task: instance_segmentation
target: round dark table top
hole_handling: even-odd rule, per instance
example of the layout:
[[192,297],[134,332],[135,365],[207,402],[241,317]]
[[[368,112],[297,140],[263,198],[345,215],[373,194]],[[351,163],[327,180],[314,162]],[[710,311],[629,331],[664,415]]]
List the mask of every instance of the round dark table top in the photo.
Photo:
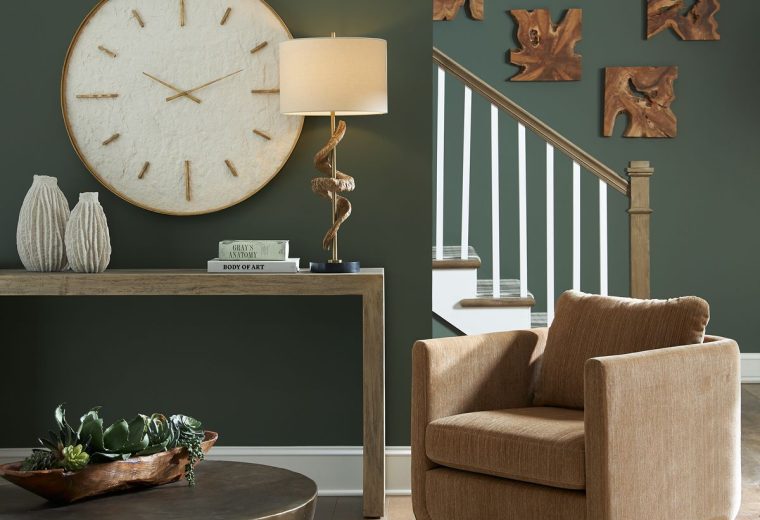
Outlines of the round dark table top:
[[23,520],[50,519],[106,520],[125,519],[145,520],[160,519],[249,520],[269,519],[276,520],[313,520],[318,488],[312,480],[300,474],[274,467],[234,462],[204,461],[196,467],[197,486],[190,488],[184,479],[172,484],[87,500],[64,506],[56,506],[41,498],[0,478],[0,519],[18,518]]

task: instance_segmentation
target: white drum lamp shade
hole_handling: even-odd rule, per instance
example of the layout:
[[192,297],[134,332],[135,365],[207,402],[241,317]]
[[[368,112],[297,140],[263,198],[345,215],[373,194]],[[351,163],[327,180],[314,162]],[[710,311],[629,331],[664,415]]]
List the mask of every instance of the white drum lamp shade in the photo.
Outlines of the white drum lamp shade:
[[280,44],[280,101],[282,114],[312,116],[329,116],[332,112],[339,116],[386,114],[388,110],[387,89],[387,42],[381,39],[367,38],[306,38],[286,41]]

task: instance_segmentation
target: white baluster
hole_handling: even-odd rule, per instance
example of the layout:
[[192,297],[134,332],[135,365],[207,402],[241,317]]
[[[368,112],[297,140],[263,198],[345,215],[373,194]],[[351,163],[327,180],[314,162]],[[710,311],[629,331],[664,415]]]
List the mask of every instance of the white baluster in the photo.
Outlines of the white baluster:
[[463,151],[462,198],[461,247],[461,259],[469,259],[469,206],[470,200],[471,136],[471,118],[472,90],[467,86],[465,86],[464,97],[464,128]]
[[444,244],[444,153],[445,145],[444,141],[445,133],[445,83],[446,77],[444,68],[438,67],[438,91],[437,114],[437,151],[436,218],[436,259],[441,260],[444,258],[443,252]]
[[581,174],[580,165],[574,161],[573,164],[573,264],[572,268],[573,274],[572,288],[577,291],[581,291]]
[[608,283],[608,230],[607,191],[607,184],[603,181],[599,179],[599,214],[600,248],[600,294],[605,296],[609,294]]
[[547,325],[550,325],[553,320],[554,315],[555,295],[555,261],[554,254],[555,249],[554,232],[554,149],[552,145],[548,143],[546,145],[546,236],[547,242],[546,246],[547,282]]
[[500,242],[499,219],[499,131],[498,119],[499,113],[496,105],[491,105],[491,144],[492,192],[492,280],[493,284],[492,291],[493,298],[500,298],[501,294],[500,287]]
[[519,207],[519,244],[520,296],[524,299],[528,294],[528,270],[527,247],[527,183],[526,172],[527,168],[526,153],[526,137],[525,128],[522,124],[518,124],[518,185]]

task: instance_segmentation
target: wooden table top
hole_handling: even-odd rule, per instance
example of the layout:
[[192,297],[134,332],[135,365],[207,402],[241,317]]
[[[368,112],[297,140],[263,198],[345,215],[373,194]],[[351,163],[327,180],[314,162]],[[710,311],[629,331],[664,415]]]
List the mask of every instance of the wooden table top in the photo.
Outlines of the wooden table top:
[[49,520],[71,519],[86,520],[119,520],[127,518],[145,520],[161,519],[246,520],[270,519],[291,520],[312,520],[317,499],[317,485],[307,477],[287,470],[267,466],[234,462],[204,461],[196,468],[197,484],[193,489],[184,481],[134,492],[112,495],[63,506],[56,506],[39,497],[0,479],[0,519],[9,518],[24,520],[44,519]]
[[360,273],[340,274],[314,274],[304,270],[298,273],[222,274],[190,269],[164,269],[110,270],[97,274],[85,274],[69,272],[43,273],[14,270],[0,269],[0,296],[160,296],[307,295],[339,296],[356,295],[362,296],[378,288],[382,289],[384,282],[384,268],[363,268]]

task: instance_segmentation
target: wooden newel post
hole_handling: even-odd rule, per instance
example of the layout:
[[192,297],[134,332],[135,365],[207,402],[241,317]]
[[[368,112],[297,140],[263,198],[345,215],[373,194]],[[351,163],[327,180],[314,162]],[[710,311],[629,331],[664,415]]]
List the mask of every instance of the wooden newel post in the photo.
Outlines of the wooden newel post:
[[652,211],[650,207],[650,178],[655,172],[648,161],[631,161],[626,171],[630,179],[630,206],[628,211],[630,223],[630,293],[632,297],[646,299],[651,297],[650,280],[650,223]]

